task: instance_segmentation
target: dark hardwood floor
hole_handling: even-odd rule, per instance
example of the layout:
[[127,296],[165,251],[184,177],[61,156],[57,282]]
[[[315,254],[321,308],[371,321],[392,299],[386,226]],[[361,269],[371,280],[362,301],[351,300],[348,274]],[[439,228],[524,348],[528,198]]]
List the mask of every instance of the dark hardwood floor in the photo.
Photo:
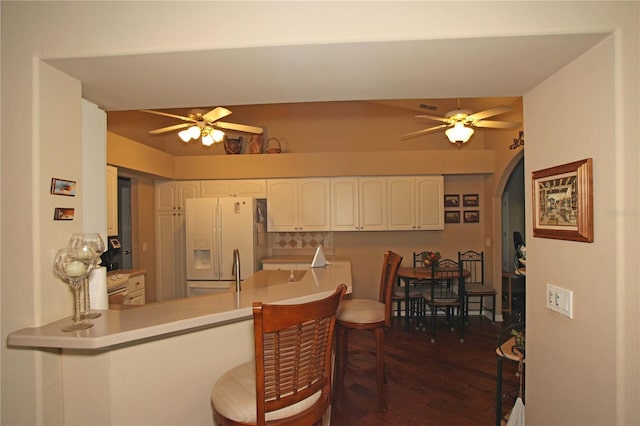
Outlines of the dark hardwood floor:
[[[465,332],[465,341],[460,343],[458,331],[451,331],[443,324],[437,328],[435,343],[430,343],[430,332],[414,331],[407,333],[397,319],[385,335],[385,355],[387,382],[386,386],[388,409],[385,413],[379,409],[376,391],[375,374],[360,375],[347,372],[342,391],[336,395],[332,409],[332,426],[425,425],[495,425],[496,403],[496,371],[497,367],[496,346],[501,329],[507,322],[493,324],[488,318],[471,317]],[[517,390],[518,382],[516,375],[517,363],[504,362],[503,391]],[[373,348],[374,336],[365,332],[349,334],[350,344],[359,349]],[[502,410],[506,413],[513,404],[515,393],[512,399],[505,399]],[[363,363],[373,361],[364,358],[356,361]]]

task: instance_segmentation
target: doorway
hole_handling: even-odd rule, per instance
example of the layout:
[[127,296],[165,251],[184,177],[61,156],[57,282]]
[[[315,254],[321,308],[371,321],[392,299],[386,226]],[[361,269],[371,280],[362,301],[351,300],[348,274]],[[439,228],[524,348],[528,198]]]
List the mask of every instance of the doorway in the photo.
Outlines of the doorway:
[[520,237],[525,235],[525,208],[524,165],[524,156],[522,156],[515,165],[507,179],[501,199],[501,232],[503,284],[502,295],[502,301],[503,311],[509,315],[508,322],[524,322],[524,309],[526,294],[526,290],[523,277],[515,274],[517,260],[516,253],[515,238],[516,234]]
[[118,234],[122,249],[118,256],[120,256],[119,262],[121,269],[132,269],[133,261],[132,245],[131,192],[131,179],[118,176]]

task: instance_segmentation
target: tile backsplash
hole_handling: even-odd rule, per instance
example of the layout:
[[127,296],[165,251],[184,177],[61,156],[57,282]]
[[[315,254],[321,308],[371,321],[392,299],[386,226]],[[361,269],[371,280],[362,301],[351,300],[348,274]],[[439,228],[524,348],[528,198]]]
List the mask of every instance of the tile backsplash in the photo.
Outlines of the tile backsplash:
[[324,232],[286,232],[270,233],[269,235],[271,243],[270,244],[272,249],[284,250],[289,249],[315,249],[320,244],[325,248],[333,248],[333,232],[328,231]]

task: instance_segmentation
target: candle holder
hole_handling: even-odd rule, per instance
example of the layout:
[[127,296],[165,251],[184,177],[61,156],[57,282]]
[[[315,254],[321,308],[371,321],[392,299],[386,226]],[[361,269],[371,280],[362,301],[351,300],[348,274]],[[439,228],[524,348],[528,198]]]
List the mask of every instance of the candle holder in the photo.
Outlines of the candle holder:
[[[105,244],[99,233],[73,233],[70,239],[68,246],[82,251],[84,255],[91,259],[93,264],[91,269],[95,269],[101,263],[101,259],[100,255],[105,251]],[[84,295],[84,302],[81,314],[81,319],[92,319],[100,317],[102,315],[97,312],[91,312],[90,307],[90,296],[88,278],[88,273],[82,284],[82,288]],[[91,248],[92,252],[86,250]]]
[[[74,314],[72,318],[73,324],[63,327],[62,331],[67,332],[85,329],[92,327],[94,323],[81,319],[80,306],[80,288],[85,280],[92,267],[92,260],[88,261],[85,252],[78,249],[70,248],[61,248],[56,254],[54,260],[54,272],[70,286],[74,294]],[[88,248],[90,254],[94,249]]]

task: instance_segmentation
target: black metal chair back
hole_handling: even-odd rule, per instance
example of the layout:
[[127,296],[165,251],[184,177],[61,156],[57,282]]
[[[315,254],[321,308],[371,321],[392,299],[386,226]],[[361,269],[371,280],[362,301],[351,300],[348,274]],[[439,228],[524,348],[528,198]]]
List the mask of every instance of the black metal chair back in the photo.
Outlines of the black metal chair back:
[[423,296],[427,305],[429,306],[431,315],[431,341],[435,343],[435,336],[436,322],[440,312],[445,315],[452,329],[455,322],[459,322],[460,341],[464,342],[464,322],[465,278],[463,272],[462,264],[451,259],[443,259],[438,262],[431,265],[432,271],[432,286],[423,292]]
[[484,253],[471,250],[462,253],[458,251],[458,261],[461,265],[463,269],[469,271],[470,275],[466,280],[466,284],[478,284],[485,285],[484,266]]

